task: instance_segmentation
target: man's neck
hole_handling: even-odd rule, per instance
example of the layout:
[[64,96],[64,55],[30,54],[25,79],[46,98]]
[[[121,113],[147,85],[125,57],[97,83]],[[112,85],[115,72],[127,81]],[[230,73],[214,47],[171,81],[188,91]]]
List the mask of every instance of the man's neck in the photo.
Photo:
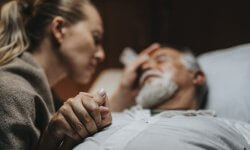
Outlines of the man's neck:
[[183,110],[198,109],[198,105],[197,100],[194,95],[195,91],[195,89],[189,88],[190,89],[181,90],[183,91],[178,91],[173,97],[162,104],[154,108],[154,109],[167,110]]

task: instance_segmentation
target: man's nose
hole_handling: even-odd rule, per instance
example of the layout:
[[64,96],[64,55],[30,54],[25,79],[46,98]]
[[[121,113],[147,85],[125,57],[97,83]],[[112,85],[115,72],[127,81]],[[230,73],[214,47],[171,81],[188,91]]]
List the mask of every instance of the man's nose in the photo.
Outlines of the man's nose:
[[102,46],[100,46],[95,54],[95,58],[96,58],[98,63],[99,63],[103,62],[105,58],[105,54],[104,50]]

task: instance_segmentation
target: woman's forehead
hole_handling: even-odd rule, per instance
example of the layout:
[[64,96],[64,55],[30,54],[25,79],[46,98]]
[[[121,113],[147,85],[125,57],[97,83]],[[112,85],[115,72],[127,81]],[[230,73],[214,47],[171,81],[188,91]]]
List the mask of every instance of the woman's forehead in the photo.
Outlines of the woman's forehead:
[[89,4],[87,6],[86,4],[83,8],[83,10],[86,16],[87,20],[92,26],[96,26],[100,28],[101,31],[102,29],[102,27],[103,23],[100,15],[98,11],[93,5]]
[[83,8],[86,8],[84,9],[86,17],[86,20],[83,21],[87,24],[87,25],[90,30],[96,32],[97,32],[101,34],[103,34],[104,30],[103,32],[103,25],[101,17],[99,14],[99,13],[96,9],[96,8],[91,5],[87,5]]

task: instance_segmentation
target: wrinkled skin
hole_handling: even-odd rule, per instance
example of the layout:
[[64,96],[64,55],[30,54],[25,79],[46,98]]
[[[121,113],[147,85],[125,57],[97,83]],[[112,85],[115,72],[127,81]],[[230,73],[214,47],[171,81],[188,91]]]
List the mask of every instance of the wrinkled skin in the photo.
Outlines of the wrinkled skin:
[[40,149],[57,149],[61,145],[60,149],[71,149],[77,144],[87,137],[94,134],[102,129],[107,126],[111,124],[112,119],[111,114],[108,108],[108,100],[105,92],[102,91],[97,94],[80,93],[75,97],[68,100],[64,104],[53,116],[40,142]]

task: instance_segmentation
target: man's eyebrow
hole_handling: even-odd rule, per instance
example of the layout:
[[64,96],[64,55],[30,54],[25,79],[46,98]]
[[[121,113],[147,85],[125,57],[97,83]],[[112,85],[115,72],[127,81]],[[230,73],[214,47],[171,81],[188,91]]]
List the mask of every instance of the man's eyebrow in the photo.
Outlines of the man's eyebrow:
[[165,56],[170,56],[166,53],[162,52],[159,52],[151,55],[152,57]]

